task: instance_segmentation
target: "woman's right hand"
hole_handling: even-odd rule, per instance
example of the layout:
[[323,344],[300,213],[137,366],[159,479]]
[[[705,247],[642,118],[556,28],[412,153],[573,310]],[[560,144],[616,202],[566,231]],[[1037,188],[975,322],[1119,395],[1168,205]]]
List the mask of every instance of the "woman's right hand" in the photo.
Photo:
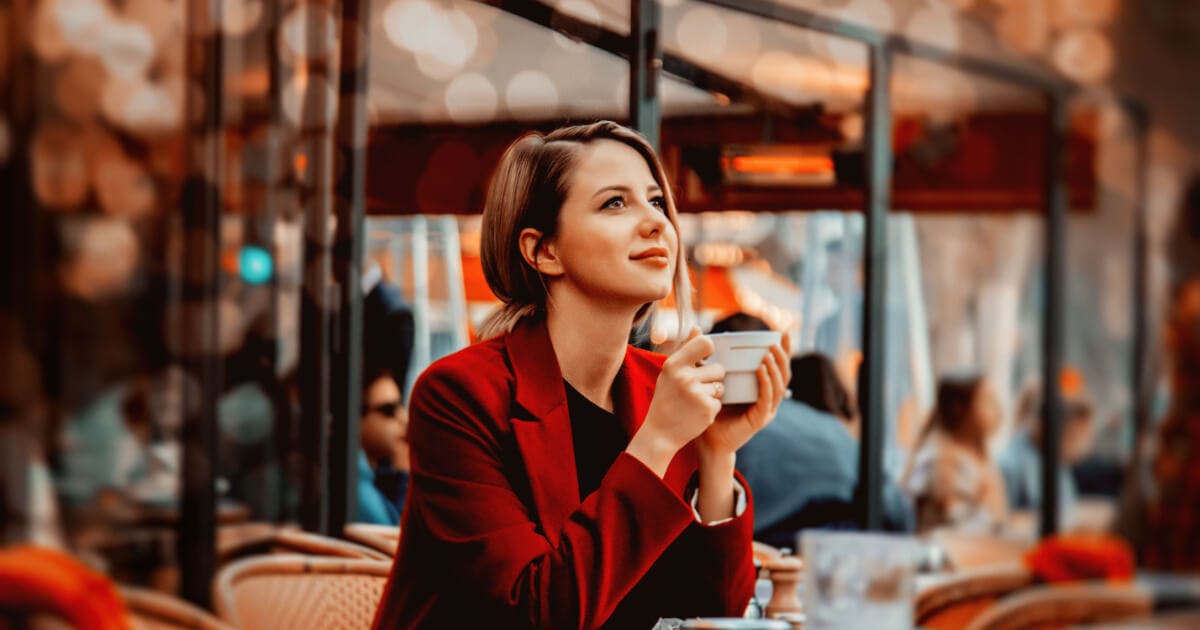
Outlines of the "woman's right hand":
[[717,364],[702,365],[701,362],[712,354],[714,349],[712,340],[700,334],[699,328],[693,328],[686,342],[666,359],[656,384],[655,391],[643,423],[625,450],[663,478],[671,460],[682,447],[700,435],[711,425],[721,408],[720,386],[725,374],[724,368]]

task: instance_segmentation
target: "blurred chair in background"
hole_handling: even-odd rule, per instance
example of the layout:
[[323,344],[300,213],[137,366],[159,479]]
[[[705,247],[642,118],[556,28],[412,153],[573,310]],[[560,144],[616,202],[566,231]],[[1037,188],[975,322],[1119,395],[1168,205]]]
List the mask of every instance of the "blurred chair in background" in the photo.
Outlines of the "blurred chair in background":
[[278,555],[243,559],[220,570],[214,585],[214,604],[220,618],[239,628],[288,628],[294,630],[337,628],[369,628],[372,622],[391,566],[391,561],[311,557],[294,555]]

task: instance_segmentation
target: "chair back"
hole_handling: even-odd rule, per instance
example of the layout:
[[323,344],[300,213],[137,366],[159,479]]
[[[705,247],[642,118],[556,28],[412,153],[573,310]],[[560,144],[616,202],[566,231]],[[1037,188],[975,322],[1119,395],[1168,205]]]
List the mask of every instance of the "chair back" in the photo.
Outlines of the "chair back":
[[230,626],[210,613],[183,600],[155,591],[125,586],[120,586],[117,591],[128,609],[134,630],[233,630]]
[[254,555],[271,554],[291,554],[352,559],[390,560],[392,555],[361,544],[309,532],[290,527],[276,527],[257,530],[248,535],[238,538],[232,537],[224,544],[219,545],[219,562],[224,564]]
[[360,559],[328,558],[294,555],[270,555],[239,560],[221,570],[214,585],[214,603],[219,617],[238,628],[289,628],[295,630],[334,628],[369,628],[373,620],[391,567],[391,562]]
[[998,600],[1018,590],[1032,586],[1034,582],[1034,575],[1023,567],[1018,565],[1009,567],[984,568],[968,570],[951,575],[946,579],[924,589],[917,595],[914,608],[916,626],[933,630],[956,630],[963,627]]
[[1153,598],[1149,592],[1131,585],[1116,585],[1105,583],[1076,583],[1041,586],[1014,593],[979,615],[967,626],[968,630],[1016,630],[1028,628],[1071,627],[1078,625],[1122,622],[1151,615],[1153,611]]
[[389,558],[394,557],[398,546],[400,534],[400,528],[396,526],[362,523],[350,523],[345,526],[343,535],[348,540],[370,548],[384,554]]

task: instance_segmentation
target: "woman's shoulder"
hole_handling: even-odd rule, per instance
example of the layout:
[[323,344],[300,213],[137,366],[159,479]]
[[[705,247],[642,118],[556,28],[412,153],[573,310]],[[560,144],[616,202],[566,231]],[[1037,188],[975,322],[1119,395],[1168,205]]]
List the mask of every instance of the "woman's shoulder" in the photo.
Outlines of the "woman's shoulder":
[[414,385],[413,396],[430,389],[437,390],[440,396],[486,391],[494,391],[499,387],[506,387],[513,382],[513,371],[502,337],[478,342],[434,361],[421,374]]

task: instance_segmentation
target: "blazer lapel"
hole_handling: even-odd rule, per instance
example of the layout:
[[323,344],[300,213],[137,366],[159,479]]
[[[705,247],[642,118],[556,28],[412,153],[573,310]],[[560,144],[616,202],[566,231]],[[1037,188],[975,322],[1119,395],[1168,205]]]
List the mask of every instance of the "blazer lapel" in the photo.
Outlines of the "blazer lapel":
[[514,401],[528,413],[512,419],[512,428],[528,477],[539,522],[550,543],[556,546],[565,522],[580,504],[572,434],[563,380],[543,319],[526,319],[518,324],[505,340],[507,351],[512,363],[515,381]]
[[[661,366],[653,361],[649,356],[632,348],[627,348],[625,360],[614,384],[615,412],[627,436],[631,439],[641,427],[653,397]],[[682,496],[696,468],[696,462],[690,444],[678,453],[669,466],[664,481]]]

